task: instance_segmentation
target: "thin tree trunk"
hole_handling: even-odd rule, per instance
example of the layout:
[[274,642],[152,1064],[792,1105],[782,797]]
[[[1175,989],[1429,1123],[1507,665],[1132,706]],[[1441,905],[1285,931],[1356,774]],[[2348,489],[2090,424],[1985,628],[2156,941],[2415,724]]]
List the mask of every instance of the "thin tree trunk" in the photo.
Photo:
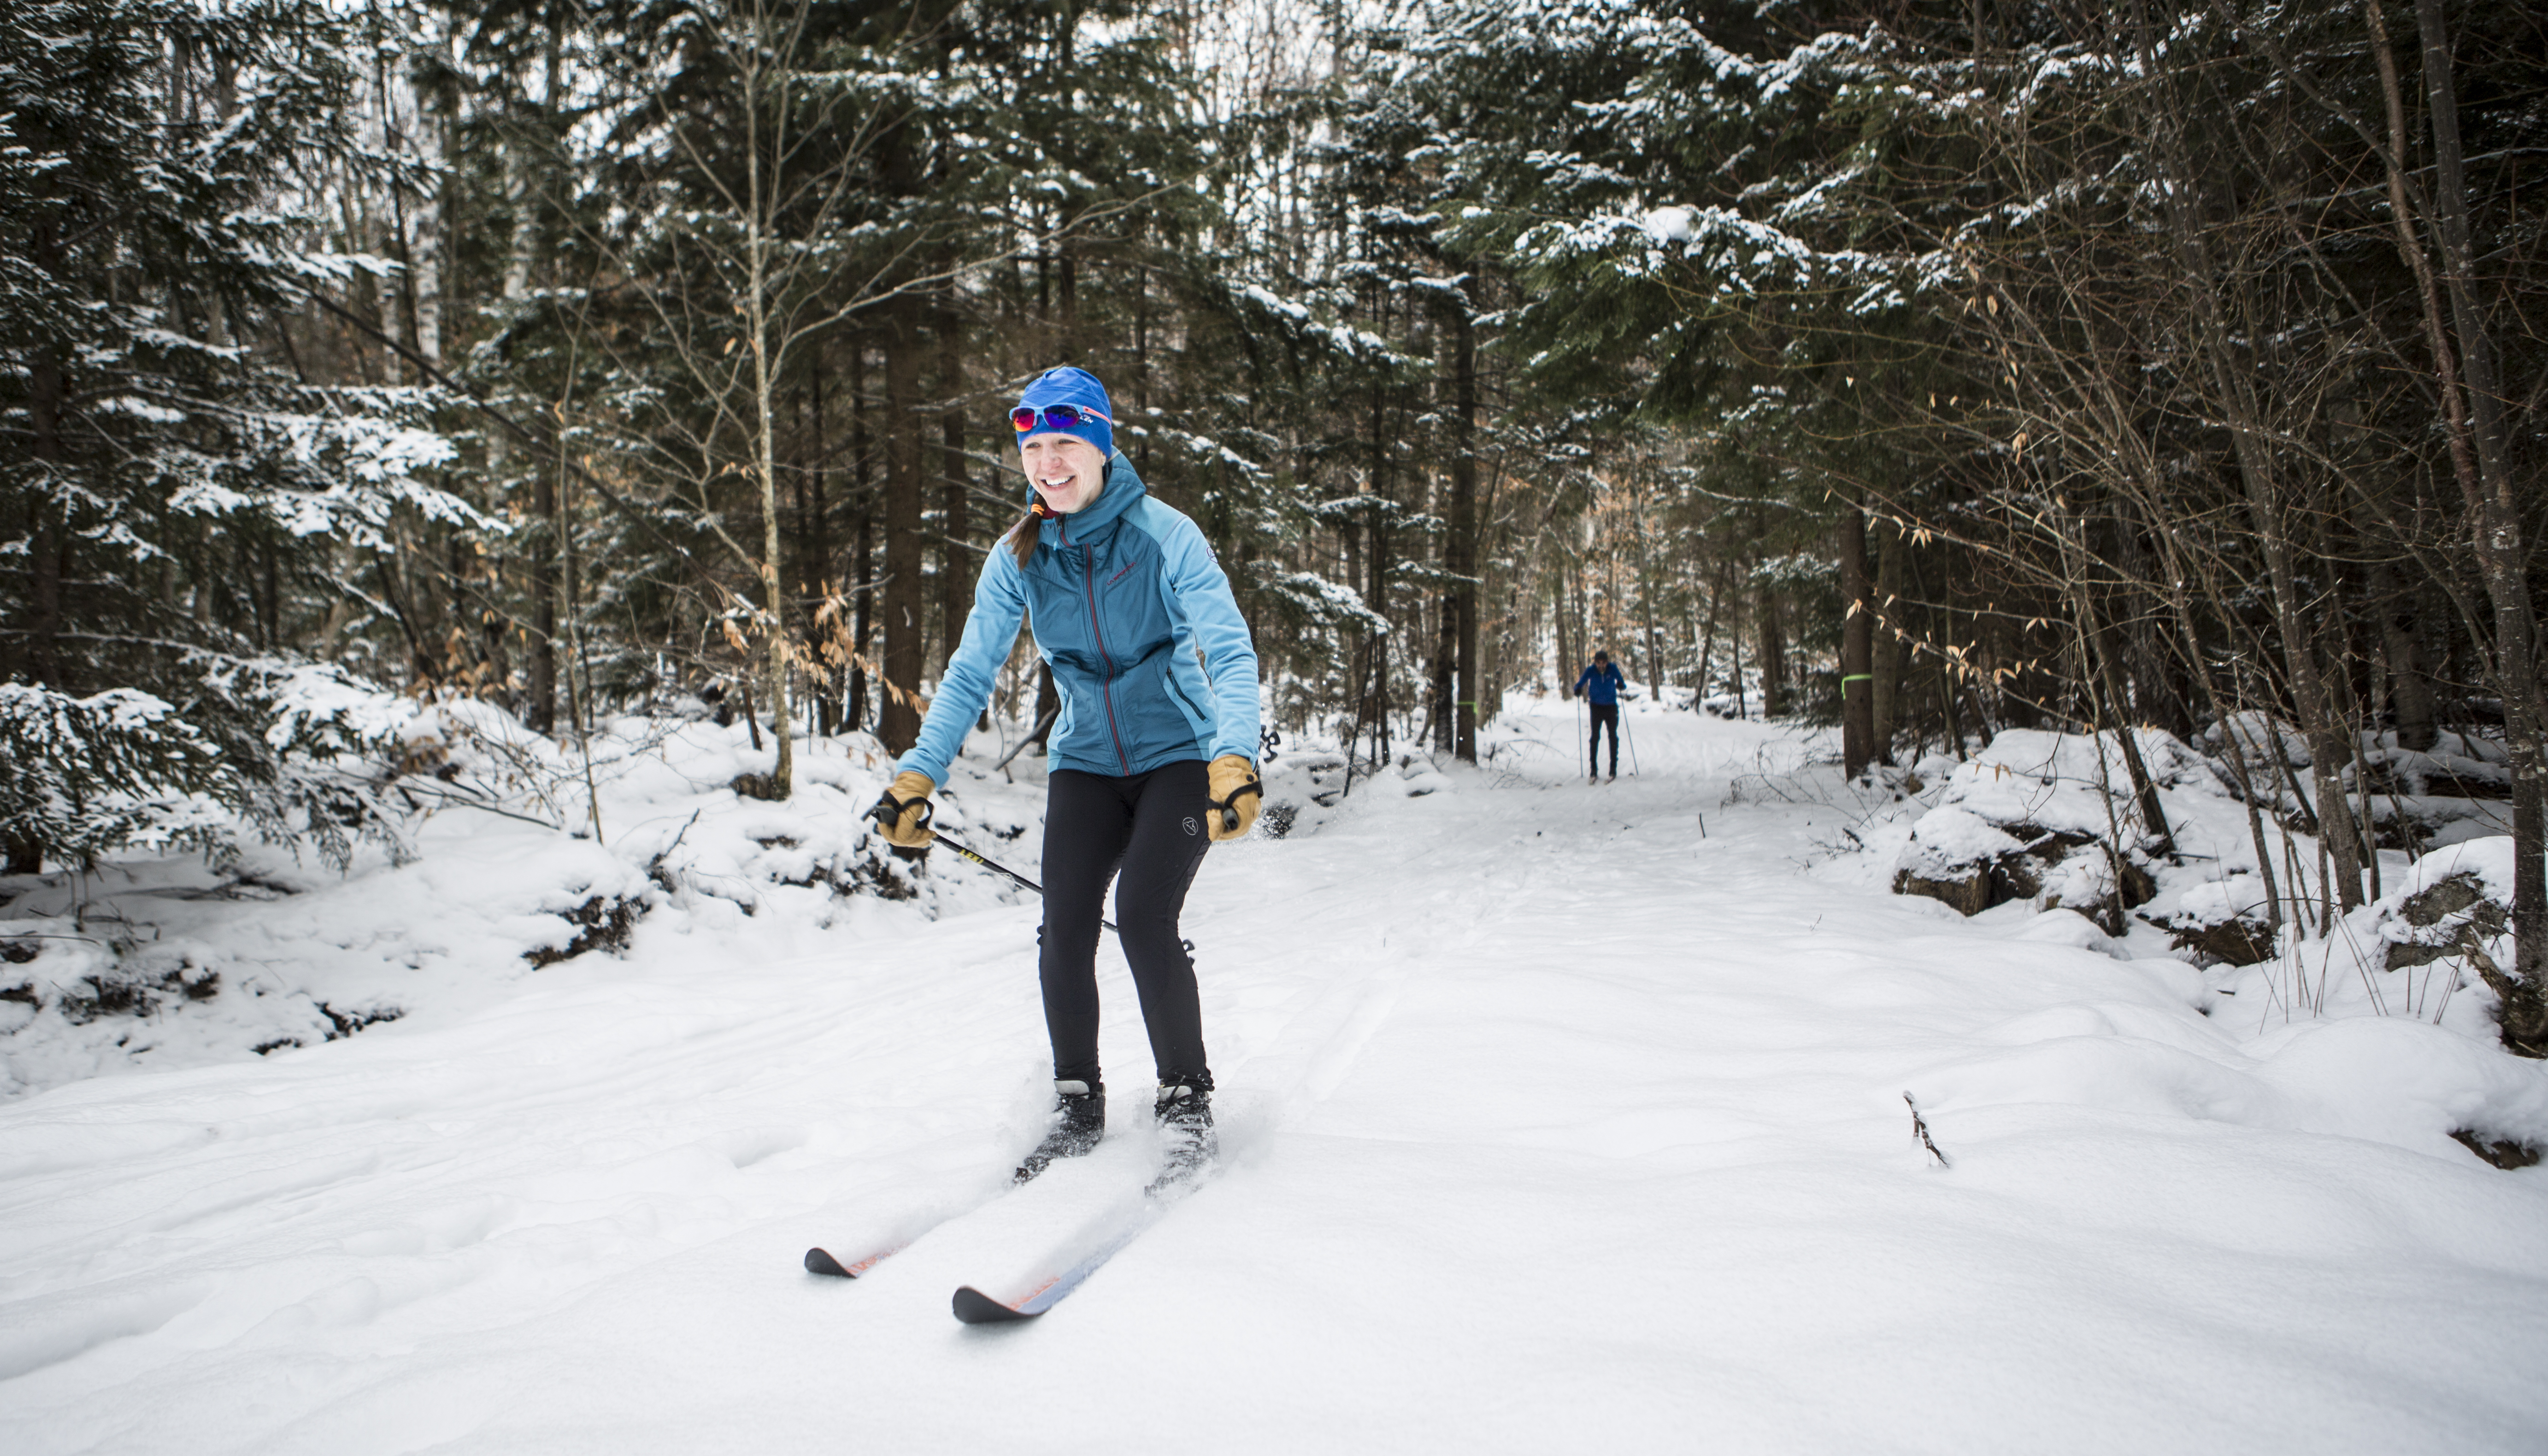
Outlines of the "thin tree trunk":
[[937,657],[941,668],[952,658],[968,614],[978,568],[968,548],[970,539],[968,466],[964,453],[965,427],[959,317],[950,308],[939,311],[935,319],[938,348],[938,392],[940,396],[943,540],[939,583],[942,650]]
[[[800,566],[801,589],[808,599],[821,599],[834,594],[825,482],[830,463],[826,442],[824,352],[818,345],[812,355],[810,381],[811,452],[809,465],[803,472],[803,487],[807,498],[800,532],[804,544]],[[812,669],[818,682],[816,723],[818,732],[828,739],[838,728],[840,665],[828,656],[812,659]]]
[[1641,612],[1647,657],[1646,667],[1650,697],[1659,702],[1668,685],[1655,620],[1656,587],[1647,537],[1645,513],[1639,500],[1636,511],[1635,524],[1638,553],[1638,577]]
[[[513,216],[502,285],[503,297],[517,308],[527,308],[535,270],[544,254],[535,168],[544,161],[551,136],[547,122],[559,85],[563,44],[562,22],[553,22],[543,49],[543,96],[528,107],[540,152],[532,153],[532,139],[516,136],[505,149],[508,200]],[[553,735],[557,728],[558,665],[556,485],[544,460],[532,459],[532,512],[538,523],[528,536],[530,592],[534,605],[530,646],[528,726],[537,733]],[[508,444],[500,432],[491,435],[499,474],[502,471]]]
[[1774,585],[1764,581],[1758,591],[1757,624],[1759,635],[1758,667],[1763,679],[1761,689],[1765,722],[1787,711],[1785,674],[1785,645],[1777,591]]
[[884,547],[882,608],[884,684],[879,685],[879,738],[893,754],[905,753],[916,741],[922,716],[905,694],[915,690],[924,674],[925,598],[923,591],[924,540],[922,532],[923,474],[916,380],[924,363],[914,307],[903,306],[891,318],[886,347],[885,472],[883,521]]
[[[1728,633],[1732,682],[1737,721],[1748,719],[1747,689],[1742,667],[1743,624],[1740,620],[1741,593],[1737,586],[1730,589],[1738,607],[1735,620],[1728,624]],[[1732,576],[1732,567],[1729,562],[1728,575]]]
[[1446,535],[1447,566],[1453,581],[1442,605],[1447,615],[1457,686],[1452,702],[1454,753],[1458,761],[1475,764],[1478,756],[1477,732],[1484,705],[1481,699],[1478,605],[1478,556],[1476,419],[1479,407],[1475,323],[1470,297],[1464,292],[1459,300],[1454,348],[1454,408],[1450,509]]
[[531,592],[534,600],[529,675],[529,712],[526,726],[546,736],[556,731],[558,614],[556,602],[559,587],[557,501],[556,480],[544,461],[534,462],[533,508],[537,523],[529,535]]
[[[6,648],[14,633],[0,634],[0,680],[23,680],[60,689],[70,686],[62,681],[56,643],[64,621],[63,583],[67,574],[67,536],[46,492],[30,492],[29,596],[23,649]],[[29,363],[29,419],[32,457],[50,466],[62,459],[61,414],[67,396],[67,385],[58,352],[48,342],[33,349]],[[45,861],[43,843],[33,835],[13,833],[0,842],[0,869],[11,874],[41,874]],[[61,260],[54,224],[39,220],[32,228],[31,258],[43,272],[55,273]]]
[[[792,794],[792,716],[789,697],[789,637],[781,558],[782,538],[776,476],[775,424],[778,362],[772,354],[771,195],[777,179],[765,176],[761,135],[763,98],[758,85],[747,87],[744,109],[746,128],[749,290],[746,303],[753,370],[756,432],[755,447],[764,530],[761,584],[767,636],[766,663],[776,752],[765,797],[780,802]],[[786,100],[782,86],[777,109],[783,116]]]
[[2139,749],[2137,733],[2126,709],[2119,674],[2111,652],[2111,638],[2102,625],[2089,576],[2090,555],[2079,535],[2085,527],[2066,518],[2060,526],[2066,581],[2072,599],[2079,650],[2082,654],[2082,684],[2091,699],[2093,721],[2099,730],[2113,730],[2125,761],[2144,833],[2157,839],[2166,854],[2175,853],[2173,834]]
[[1575,686],[1580,674],[1580,645],[1572,641],[1566,604],[1568,593],[1566,557],[1561,552],[1557,564],[1557,579],[1552,614],[1552,629],[1556,644],[1558,683],[1562,700],[1570,700],[1576,696]]
[[1895,761],[1893,743],[1899,732],[1904,705],[1902,637],[1896,620],[1909,539],[1895,524],[1879,520],[1874,531],[1879,547],[1873,602],[1876,619],[1872,626],[1871,737],[1870,750],[1874,763],[1891,767]]
[[869,677],[866,667],[875,603],[874,561],[874,528],[877,500],[872,479],[871,438],[866,419],[866,341],[856,339],[852,355],[852,456],[858,510],[851,575],[854,621],[848,703],[845,713],[845,731],[858,731],[868,723]]
[[1873,722],[1871,683],[1874,605],[1866,553],[1866,531],[1865,511],[1854,502],[1842,515],[1836,528],[1842,592],[1845,607],[1840,654],[1844,769],[1846,777],[1856,778],[1868,769],[1872,752]]
[[[29,492],[33,527],[29,564],[31,579],[25,645],[21,659],[28,679],[58,687],[63,685],[57,643],[64,620],[63,585],[66,574],[67,536],[48,492]],[[50,467],[63,460],[62,411],[69,392],[59,352],[48,342],[34,349],[30,359],[29,417],[33,458]],[[60,259],[54,225],[48,221],[35,225],[32,258],[40,270],[49,273],[57,270]]]
[[1699,644],[1693,693],[1693,711],[1702,711],[1704,702],[1709,694],[1709,672],[1722,598],[1722,566],[1720,562],[1717,582],[1709,583],[1707,614],[1698,634]]

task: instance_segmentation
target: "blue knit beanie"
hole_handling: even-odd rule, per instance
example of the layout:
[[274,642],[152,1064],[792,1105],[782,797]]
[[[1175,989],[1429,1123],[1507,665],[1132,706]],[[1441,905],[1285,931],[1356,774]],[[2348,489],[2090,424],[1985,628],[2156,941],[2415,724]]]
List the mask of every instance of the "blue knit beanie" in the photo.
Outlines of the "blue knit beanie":
[[1103,419],[1083,414],[1079,423],[1065,429],[1040,417],[1031,432],[1017,436],[1021,446],[1037,434],[1065,433],[1087,441],[1109,460],[1114,453],[1111,401],[1102,383],[1091,373],[1073,366],[1052,368],[1036,379],[1023,391],[1018,405],[1040,410],[1050,405],[1066,404],[1107,416]]

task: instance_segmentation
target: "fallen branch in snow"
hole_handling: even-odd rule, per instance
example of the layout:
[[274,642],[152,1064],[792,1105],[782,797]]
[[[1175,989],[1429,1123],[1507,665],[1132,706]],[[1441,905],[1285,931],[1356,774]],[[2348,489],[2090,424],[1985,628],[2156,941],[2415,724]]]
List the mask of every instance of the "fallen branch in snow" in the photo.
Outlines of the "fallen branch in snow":
[[1027,747],[1038,742],[1056,718],[1059,709],[1057,705],[1040,717],[1034,729],[1016,744],[1010,747],[992,767],[992,772],[1004,772],[1012,761]]
[[1937,1158],[1942,1167],[1953,1167],[1950,1159],[1938,1146],[1931,1136],[1911,1094],[1906,1091],[1903,1095],[1904,1100],[1911,1110],[1913,1120],[1915,1139]]
[[647,867],[648,877],[668,893],[679,895],[682,887],[678,878],[667,866],[667,861],[698,819],[700,811],[695,809],[672,841],[650,859]]
[[428,789],[423,784],[412,781],[418,775],[405,775],[398,786],[404,791],[411,793],[421,790],[443,804],[477,809],[558,832],[565,832],[562,824],[506,809],[486,801],[484,797],[466,792],[453,792],[436,787]]

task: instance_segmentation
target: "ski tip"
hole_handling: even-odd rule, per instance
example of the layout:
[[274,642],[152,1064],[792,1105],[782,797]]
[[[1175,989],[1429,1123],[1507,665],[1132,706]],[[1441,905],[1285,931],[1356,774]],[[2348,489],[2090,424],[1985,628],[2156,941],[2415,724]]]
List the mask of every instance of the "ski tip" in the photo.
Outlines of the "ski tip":
[[830,1277],[853,1279],[857,1277],[855,1272],[842,1264],[826,1250],[818,1246],[809,1248],[803,1256],[803,1266],[809,1273]]
[[975,1324],[1022,1321],[1038,1318],[992,1299],[970,1286],[963,1286],[953,1295],[953,1310],[956,1319],[967,1324]]

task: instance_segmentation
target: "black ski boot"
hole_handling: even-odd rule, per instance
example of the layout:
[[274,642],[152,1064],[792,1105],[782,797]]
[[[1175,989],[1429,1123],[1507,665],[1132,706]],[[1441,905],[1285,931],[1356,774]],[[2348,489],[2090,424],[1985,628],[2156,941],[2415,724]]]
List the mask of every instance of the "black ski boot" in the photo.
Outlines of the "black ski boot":
[[1218,1156],[1218,1142],[1210,1107],[1211,1083],[1208,1075],[1181,1078],[1159,1085],[1154,1111],[1162,1141],[1161,1172],[1147,1190],[1154,1196],[1190,1183]]
[[1105,1099],[1103,1085],[1074,1080],[1055,1080],[1056,1103],[1053,1127],[1015,1172],[1014,1182],[1025,1183],[1045,1171],[1055,1158],[1081,1156],[1093,1150],[1103,1138],[1105,1124]]

